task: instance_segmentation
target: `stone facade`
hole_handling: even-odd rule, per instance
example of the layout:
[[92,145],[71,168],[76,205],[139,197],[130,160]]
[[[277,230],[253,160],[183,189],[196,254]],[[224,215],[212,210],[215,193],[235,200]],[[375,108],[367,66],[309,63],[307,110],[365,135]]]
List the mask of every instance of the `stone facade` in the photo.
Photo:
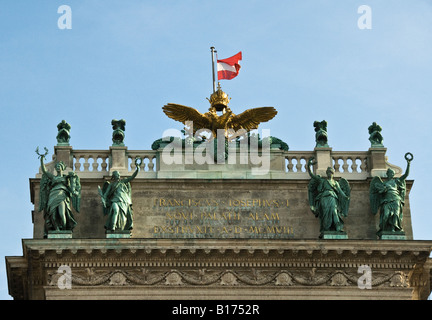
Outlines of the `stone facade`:
[[[369,184],[374,175],[383,175],[389,166],[400,176],[402,169],[387,162],[384,148],[372,148],[364,152],[336,152],[327,147],[305,152],[285,151],[276,148],[270,149],[270,169],[263,174],[252,174],[252,165],[238,162],[221,164],[187,164],[183,153],[182,163],[167,165],[162,159],[163,150],[145,151],[130,150],[126,147],[112,147],[108,150],[76,150],[68,146],[57,146],[54,161],[46,166],[52,169],[55,160],[62,160],[80,176],[82,188],[81,211],[75,215],[78,222],[71,238],[43,239],[43,214],[38,211],[41,173],[30,179],[31,198],[35,208],[33,212],[34,238],[23,240],[23,257],[6,257],[10,294],[16,299],[425,299],[430,295],[432,241],[413,241],[409,195],[414,181],[408,180],[403,219],[406,240],[378,240],[376,234],[379,217],[371,214],[369,203]],[[349,239],[319,240],[319,222],[309,210],[307,186],[310,178],[304,166],[312,155],[318,161],[314,171],[321,175],[329,165],[336,169],[336,179],[343,177],[349,181],[352,190],[349,214],[345,221],[345,230]],[[130,238],[109,239],[105,235],[101,201],[97,191],[116,169],[124,176],[131,175],[136,157],[142,158],[141,171],[131,184],[134,218],[134,227]],[[236,153],[237,159],[243,155]]]
[[[308,201],[308,180],[250,179],[241,180],[235,179],[146,179],[136,178],[132,183],[132,196],[134,212],[134,228],[132,232],[132,238],[254,238],[289,239],[313,239],[319,236],[319,221],[310,211]],[[352,190],[349,216],[345,220],[345,229],[350,239],[376,239],[378,216],[374,216],[368,211],[369,187],[369,180],[354,180],[350,182]],[[73,238],[105,238],[104,221],[100,199],[97,190],[98,185],[103,185],[104,179],[83,180],[81,210],[75,216],[78,222],[73,234]],[[43,238],[43,213],[33,212],[34,238]],[[404,212],[404,228],[408,239],[412,239],[411,216],[408,197]],[[31,179],[33,187],[37,195],[38,179]],[[408,181],[407,186],[408,192],[412,186],[413,181]],[[34,196],[35,204],[38,205],[38,197]]]

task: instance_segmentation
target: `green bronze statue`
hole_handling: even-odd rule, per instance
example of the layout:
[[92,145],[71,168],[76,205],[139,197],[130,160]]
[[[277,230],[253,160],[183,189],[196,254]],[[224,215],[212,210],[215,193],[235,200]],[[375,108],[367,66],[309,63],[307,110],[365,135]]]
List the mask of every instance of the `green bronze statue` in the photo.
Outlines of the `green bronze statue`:
[[332,167],[328,167],[326,171],[327,176],[326,178],[313,174],[310,167],[316,164],[314,158],[310,158],[307,165],[307,169],[311,179],[308,186],[308,195],[310,208],[314,215],[320,219],[320,237],[321,239],[326,232],[345,234],[343,229],[344,223],[342,218],[346,216],[347,218],[350,200],[350,187],[348,181],[342,177],[339,181],[334,180],[333,176],[335,171]]
[[119,120],[115,119],[113,119],[111,123],[112,124],[113,132],[112,136],[113,146],[124,146],[124,141],[125,135],[124,130],[125,132],[125,127],[126,121],[123,119]]
[[135,161],[136,169],[132,176],[122,179],[118,171],[114,171],[112,174],[111,182],[105,182],[102,189],[98,186],[99,193],[101,197],[103,206],[103,212],[107,219],[105,225],[106,232],[111,232],[133,230],[133,215],[131,195],[131,187],[130,182],[137,176],[142,159],[138,158]]
[[70,132],[71,126],[64,120],[62,120],[57,126],[58,130],[58,133],[56,137],[58,146],[69,146],[70,136]]
[[409,152],[405,154],[405,159],[407,162],[407,167],[405,172],[401,177],[397,178],[394,177],[395,172],[390,168],[386,171],[387,178],[383,181],[379,176],[375,176],[372,180],[370,186],[370,203],[372,212],[375,216],[378,211],[380,212],[379,229],[376,233],[380,239],[384,233],[389,234],[404,234],[402,223],[403,217],[403,209],[406,191],[406,179],[409,173],[410,163],[413,159],[413,155]]
[[382,127],[376,124],[378,123],[374,122],[373,122],[371,126],[368,127],[368,131],[370,135],[369,140],[371,143],[371,147],[384,147],[383,142],[382,144],[383,138],[383,137],[381,133],[382,129]]
[[318,121],[314,121],[313,125],[315,129],[316,134],[315,135],[316,144],[315,148],[327,148],[329,147],[328,143],[327,126],[327,122],[324,120],[320,122]]
[[40,159],[42,174],[40,185],[40,194],[39,211],[44,211],[44,218],[45,222],[44,229],[44,236],[47,237],[49,231],[72,231],[77,224],[72,211],[72,206],[78,213],[80,210],[81,188],[80,179],[73,171],[66,175],[62,173],[66,168],[65,164],[61,161],[55,163],[56,175],[48,172],[44,164],[44,159],[49,151],[45,148],[46,154],[39,154],[39,147],[35,150]]

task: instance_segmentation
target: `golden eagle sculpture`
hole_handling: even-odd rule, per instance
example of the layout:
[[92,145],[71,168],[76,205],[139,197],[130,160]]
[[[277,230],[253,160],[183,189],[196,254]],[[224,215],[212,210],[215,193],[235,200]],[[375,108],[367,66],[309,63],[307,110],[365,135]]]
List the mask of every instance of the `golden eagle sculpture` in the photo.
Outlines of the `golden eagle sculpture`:
[[[257,128],[260,123],[270,121],[277,113],[276,109],[272,107],[251,108],[237,115],[232,112],[228,105],[230,99],[226,93],[221,90],[220,84],[218,84],[218,90],[211,95],[209,101],[211,105],[208,112],[203,114],[193,108],[186,106],[177,104],[169,103],[162,108],[165,114],[170,118],[185,124],[189,121],[193,123],[193,134],[202,129],[207,129],[212,133],[212,137],[217,137],[217,130],[221,129],[225,131],[225,137],[228,138],[241,129],[245,129],[245,133]],[[216,112],[222,112],[221,116]]]

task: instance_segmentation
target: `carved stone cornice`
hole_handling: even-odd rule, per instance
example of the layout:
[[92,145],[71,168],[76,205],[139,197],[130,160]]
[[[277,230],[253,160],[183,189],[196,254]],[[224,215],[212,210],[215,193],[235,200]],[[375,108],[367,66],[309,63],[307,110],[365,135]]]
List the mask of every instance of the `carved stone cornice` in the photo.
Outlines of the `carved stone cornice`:
[[414,259],[424,259],[432,249],[432,241],[407,240],[403,241],[386,240],[311,240],[224,239],[129,239],[23,239],[24,252],[35,257],[42,256],[51,257],[55,254],[59,259],[61,256],[78,257],[89,255],[94,257],[110,255],[134,256],[141,255],[157,255],[162,257],[167,256],[173,257],[208,256],[216,257],[228,254],[245,258],[249,256],[260,256],[266,258],[285,256],[303,258],[301,259],[316,258],[337,260],[338,258],[359,257],[397,259],[408,254]]

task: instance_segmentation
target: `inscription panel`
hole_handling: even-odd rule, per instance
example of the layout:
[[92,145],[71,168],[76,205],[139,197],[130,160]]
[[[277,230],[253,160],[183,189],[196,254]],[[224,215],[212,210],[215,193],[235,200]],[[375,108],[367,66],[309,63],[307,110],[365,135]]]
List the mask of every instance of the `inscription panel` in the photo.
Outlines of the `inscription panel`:
[[156,198],[153,202],[153,210],[163,217],[161,223],[151,226],[153,237],[169,238],[173,237],[182,238],[252,238],[294,238],[294,227],[281,220],[280,214],[285,215],[289,208],[289,199],[228,199],[209,198],[205,199],[189,198],[185,199],[167,198]]
[[132,196],[134,212],[134,228],[132,232],[132,237],[145,238],[232,238],[271,239],[316,238],[319,234],[319,222],[310,211],[307,198],[307,184],[283,181],[219,180],[202,181],[181,179],[164,181],[156,180],[135,182],[132,187]]

